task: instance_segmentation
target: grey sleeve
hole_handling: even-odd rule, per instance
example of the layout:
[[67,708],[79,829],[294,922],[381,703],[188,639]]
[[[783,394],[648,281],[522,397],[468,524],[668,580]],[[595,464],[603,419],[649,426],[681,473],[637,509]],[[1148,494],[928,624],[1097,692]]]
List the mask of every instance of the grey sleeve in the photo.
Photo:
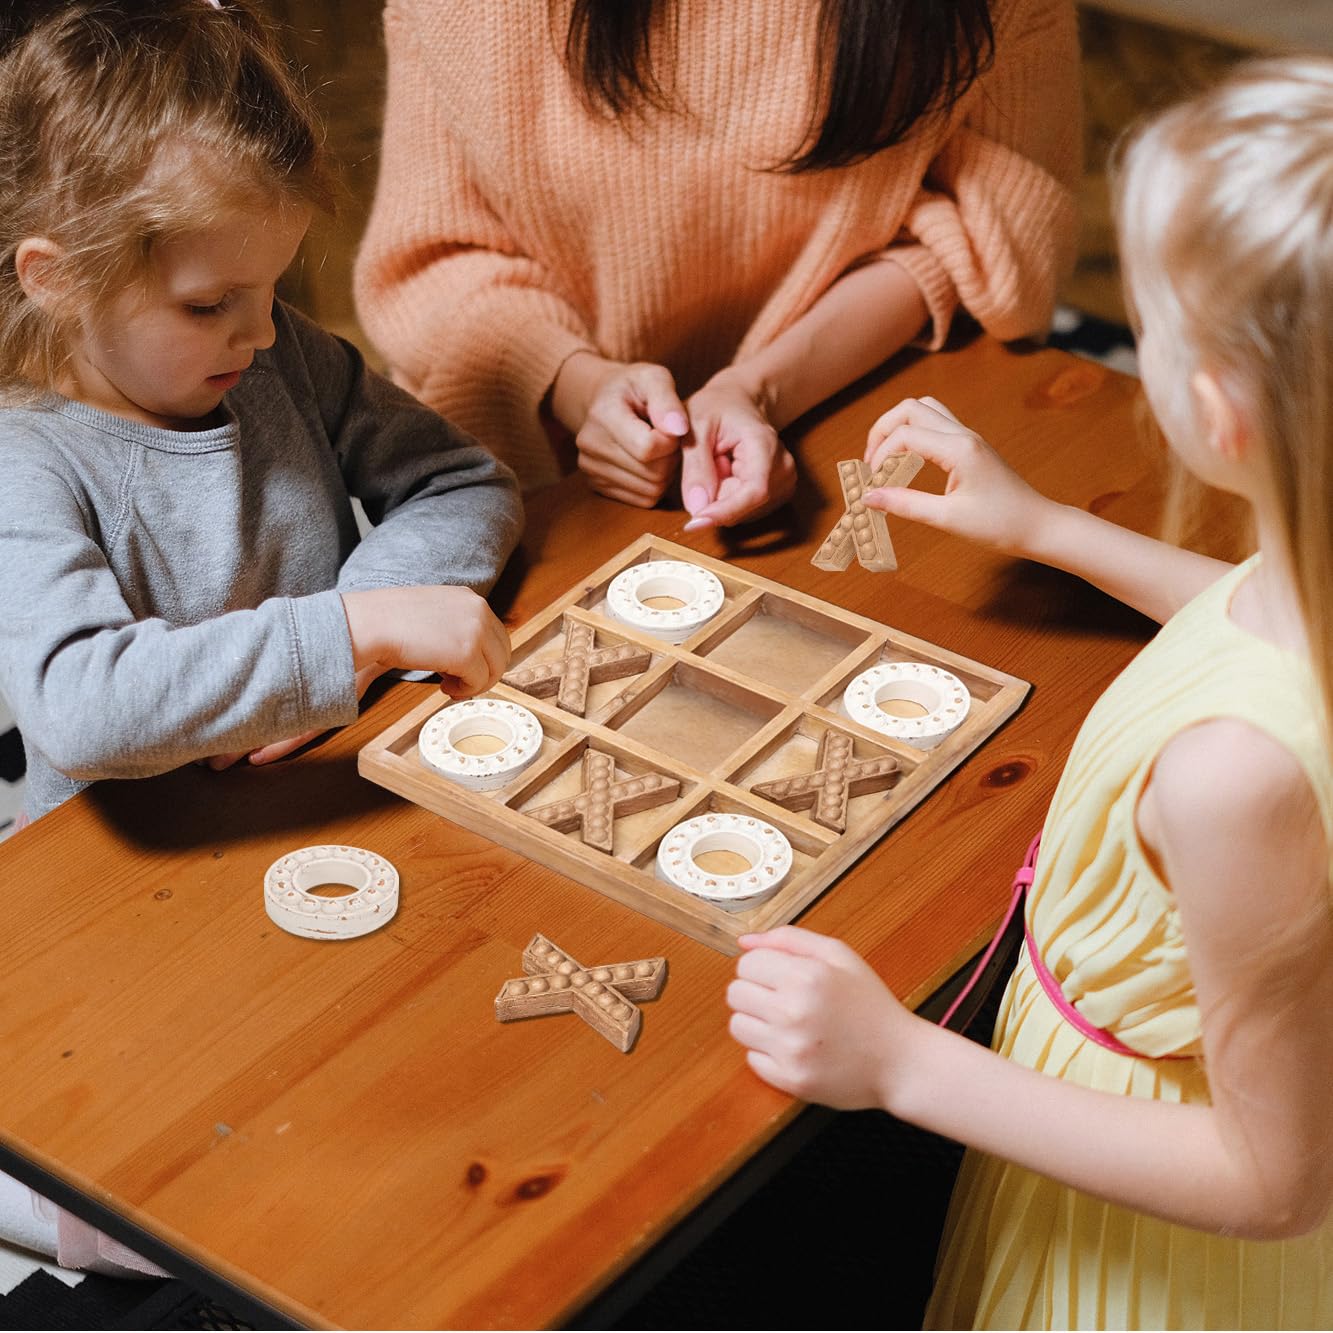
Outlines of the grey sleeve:
[[348,489],[360,501],[374,526],[345,561],[337,584],[340,590],[435,584],[466,586],[484,595],[493,586],[522,533],[522,505],[513,473],[484,447],[390,381],[369,369],[358,351],[286,307],[278,310],[291,321],[309,378],[309,388]]
[[272,598],[254,609],[230,612],[187,627],[156,618],[136,621],[90,529],[91,521],[70,479],[53,468],[15,458],[0,496],[0,686],[13,708],[26,743],[41,752],[55,769],[86,780],[150,776],[204,756],[249,750],[266,742],[349,723],[358,715],[351,645],[340,597],[334,590],[300,598]]

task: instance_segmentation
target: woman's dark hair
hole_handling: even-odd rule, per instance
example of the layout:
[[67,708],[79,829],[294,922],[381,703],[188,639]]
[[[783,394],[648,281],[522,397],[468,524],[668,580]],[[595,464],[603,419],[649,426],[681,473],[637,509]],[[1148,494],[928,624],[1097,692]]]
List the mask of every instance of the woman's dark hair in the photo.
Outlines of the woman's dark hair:
[[[922,118],[947,114],[991,63],[995,44],[987,0],[820,0],[814,108],[805,138],[775,169],[795,173],[853,164],[905,139]],[[615,116],[643,107],[667,109],[671,103],[654,70],[651,47],[656,12],[675,0],[573,0],[563,53],[566,65],[588,104]]]

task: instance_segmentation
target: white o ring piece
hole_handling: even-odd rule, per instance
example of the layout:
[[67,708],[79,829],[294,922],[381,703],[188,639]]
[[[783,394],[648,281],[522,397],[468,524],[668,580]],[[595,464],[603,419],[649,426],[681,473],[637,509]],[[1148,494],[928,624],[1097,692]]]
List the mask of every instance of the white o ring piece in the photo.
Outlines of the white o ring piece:
[[[884,663],[869,669],[853,679],[843,693],[843,707],[847,716],[867,727],[922,749],[930,749],[938,745],[964,721],[969,711],[971,699],[968,690],[956,676],[938,667],[917,663]],[[883,710],[879,704],[892,698],[914,703],[927,710],[923,716],[898,718]]]
[[[775,894],[792,870],[793,856],[791,845],[785,835],[757,817],[727,813],[711,813],[690,819],[672,828],[660,841],[655,864],[658,878],[729,911],[743,911],[758,905]],[[749,862],[748,869],[736,874],[714,873],[698,866],[695,856],[718,851],[733,852]]]
[[[492,698],[478,698],[449,705],[430,717],[422,727],[418,739],[418,749],[423,762],[459,784],[475,790],[489,790],[504,786],[537,757],[544,735],[539,721],[528,709],[509,701]],[[469,736],[492,736],[502,742],[502,748],[492,754],[469,754],[456,747]]]
[[[720,580],[710,571],[683,561],[662,560],[636,564],[618,574],[610,583],[607,594],[607,606],[613,618],[642,632],[673,643],[682,642],[715,616],[722,607],[725,594]],[[674,609],[658,609],[645,604],[650,598],[673,598],[683,604]]]
[[[270,919],[288,933],[312,939],[352,938],[365,935],[387,924],[397,912],[399,893],[399,875],[392,865],[373,852],[354,847],[325,845],[303,848],[288,853],[269,867],[264,879],[265,908]],[[318,896],[308,890],[326,884],[346,885],[351,891],[348,895],[332,897]]]

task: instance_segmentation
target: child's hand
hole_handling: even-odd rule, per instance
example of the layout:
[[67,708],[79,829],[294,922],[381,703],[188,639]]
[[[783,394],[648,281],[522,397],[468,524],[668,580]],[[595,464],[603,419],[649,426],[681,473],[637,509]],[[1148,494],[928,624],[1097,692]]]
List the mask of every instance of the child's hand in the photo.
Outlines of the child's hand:
[[843,942],[790,925],[740,938],[744,950],[726,997],[733,1011],[729,1032],[748,1049],[747,1062],[762,1079],[792,1095],[843,1110],[886,1105],[888,1075],[894,1063],[902,1061],[902,1045],[918,1021],[900,1004],[865,961]]
[[483,598],[463,587],[421,586],[348,592],[341,594],[352,640],[354,663],[358,671],[373,665],[439,672],[443,690],[454,698],[467,698],[491,687],[508,666],[510,650],[508,633]]
[[1052,503],[1023,481],[984,439],[966,427],[937,399],[905,399],[880,417],[870,431],[864,458],[873,469],[891,455],[914,451],[949,474],[943,496],[902,487],[886,487],[867,491],[863,498],[867,505],[892,515],[918,521],[1015,554],[1027,551],[1043,510]]
[[613,499],[647,509],[658,503],[674,476],[683,437],[690,427],[670,371],[651,362],[628,364],[608,360],[587,352],[578,352],[565,362],[552,389],[553,414],[575,435],[579,469],[586,474],[593,489]]
[[685,530],[733,524],[776,508],[790,498],[796,486],[795,463],[766,416],[760,403],[739,381],[724,370],[691,396],[688,405],[692,438],[683,448],[681,482],[682,499],[691,516]]

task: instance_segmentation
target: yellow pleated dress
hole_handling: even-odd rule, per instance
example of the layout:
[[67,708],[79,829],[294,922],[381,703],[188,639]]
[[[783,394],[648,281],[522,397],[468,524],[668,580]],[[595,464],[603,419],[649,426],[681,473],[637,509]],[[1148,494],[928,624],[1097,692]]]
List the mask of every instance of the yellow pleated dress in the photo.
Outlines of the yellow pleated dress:
[[[1333,769],[1320,726],[1315,682],[1307,662],[1242,630],[1228,615],[1233,592],[1255,565],[1253,559],[1227,574],[1174,616],[1097,702],[1080,731],[1047,816],[1026,914],[1032,940],[1065,995],[1086,1020],[1146,1057],[1181,1054],[1192,1058],[1168,1060],[1121,1055],[1086,1038],[1056,1010],[1030,966],[1026,945],[1004,997],[993,1048],[1025,1066],[1098,1090],[1175,1102],[1209,1102],[1198,1011],[1175,900],[1144,854],[1136,830],[1135,809],[1156,757],[1170,738],[1195,722],[1218,717],[1241,718],[1285,745],[1307,771],[1333,847]],[[999,1159],[969,1150],[953,1194],[926,1328],[1144,1329],[1213,1328],[1333,1328],[1333,1219],[1314,1234],[1287,1241],[1249,1241],[1220,1237],[1136,1214]]]

